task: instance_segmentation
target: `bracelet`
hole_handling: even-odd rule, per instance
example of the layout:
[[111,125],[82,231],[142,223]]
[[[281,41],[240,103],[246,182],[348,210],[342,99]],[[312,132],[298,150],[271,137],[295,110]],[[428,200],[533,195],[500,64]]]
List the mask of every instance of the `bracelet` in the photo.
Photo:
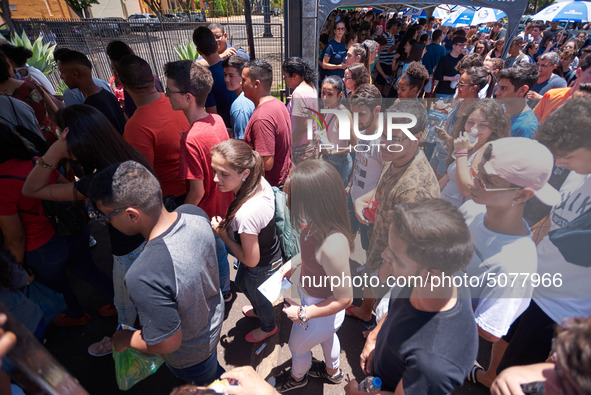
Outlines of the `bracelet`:
[[469,155],[466,153],[456,153],[453,155],[457,158],[462,157],[466,157]]
[[49,164],[44,161],[42,157],[38,159],[37,158],[36,165],[42,166],[40,167],[51,169],[55,168],[55,165]]
[[468,152],[466,151],[458,151],[454,152],[455,157],[456,156],[461,155],[468,155]]

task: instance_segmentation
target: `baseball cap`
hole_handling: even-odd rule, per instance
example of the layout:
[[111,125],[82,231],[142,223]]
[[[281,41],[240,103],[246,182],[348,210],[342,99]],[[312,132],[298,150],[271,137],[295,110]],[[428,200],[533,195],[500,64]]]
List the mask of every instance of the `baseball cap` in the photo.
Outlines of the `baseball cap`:
[[[528,187],[534,190],[534,194],[542,203],[553,206],[559,203],[561,199],[559,192],[547,183],[552,173],[554,160],[552,155],[548,148],[534,140],[522,137],[506,137],[492,142],[486,150],[492,150],[489,158],[483,166],[486,172],[491,175],[495,175],[519,187]],[[485,160],[487,156],[485,151]]]

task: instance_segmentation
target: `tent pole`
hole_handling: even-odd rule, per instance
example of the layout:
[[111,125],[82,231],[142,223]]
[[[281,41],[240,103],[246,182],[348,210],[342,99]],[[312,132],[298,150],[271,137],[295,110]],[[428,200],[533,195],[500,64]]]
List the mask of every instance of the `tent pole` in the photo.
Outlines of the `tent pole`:
[[570,19],[569,19],[566,24],[562,32],[561,33],[561,34],[557,41],[557,44],[560,43],[561,40],[567,28],[569,23],[570,23]]

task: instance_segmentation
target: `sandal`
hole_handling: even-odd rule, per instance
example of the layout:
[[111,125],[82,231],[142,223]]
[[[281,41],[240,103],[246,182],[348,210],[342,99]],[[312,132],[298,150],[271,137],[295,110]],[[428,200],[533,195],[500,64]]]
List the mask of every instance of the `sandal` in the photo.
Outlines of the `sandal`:
[[277,333],[278,329],[278,328],[277,324],[274,329],[270,332],[266,332],[266,335],[259,339],[255,339],[254,335],[253,334],[256,330],[256,329],[248,333],[245,337],[246,342],[251,343],[258,343],[272,336]]
[[474,365],[473,366],[469,372],[467,378],[468,381],[475,384],[480,384],[480,383],[477,378],[477,373],[479,370],[484,371],[484,369],[475,361]]

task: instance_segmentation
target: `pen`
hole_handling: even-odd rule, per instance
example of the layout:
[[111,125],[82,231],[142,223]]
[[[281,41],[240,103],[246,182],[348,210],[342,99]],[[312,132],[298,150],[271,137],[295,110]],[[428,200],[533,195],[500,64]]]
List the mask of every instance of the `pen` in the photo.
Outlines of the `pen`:
[[350,381],[350,377],[348,373],[346,375],[346,382],[349,383]]

